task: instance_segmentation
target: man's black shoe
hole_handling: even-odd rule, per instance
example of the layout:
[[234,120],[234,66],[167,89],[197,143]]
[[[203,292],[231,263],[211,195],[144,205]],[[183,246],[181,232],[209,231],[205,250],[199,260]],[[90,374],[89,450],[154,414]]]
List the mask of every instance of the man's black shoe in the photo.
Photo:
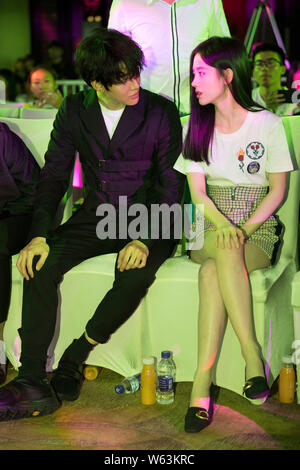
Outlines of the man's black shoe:
[[77,400],[79,396],[82,383],[84,379],[83,372],[83,366],[81,363],[80,365],[70,362],[66,360],[60,360],[58,367],[54,373],[51,383],[57,395],[60,400],[73,401]]
[[60,404],[47,378],[42,379],[26,376],[22,377],[17,377],[0,389],[0,421],[6,421],[24,418],[41,416],[53,413],[57,409],[59,408]]

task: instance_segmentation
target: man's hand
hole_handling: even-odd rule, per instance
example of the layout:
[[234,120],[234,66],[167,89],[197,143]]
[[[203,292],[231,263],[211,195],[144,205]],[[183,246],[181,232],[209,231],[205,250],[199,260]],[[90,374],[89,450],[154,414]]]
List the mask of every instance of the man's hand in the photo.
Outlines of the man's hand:
[[19,271],[23,277],[27,280],[34,277],[32,266],[34,256],[41,256],[36,266],[36,270],[39,271],[44,264],[48,256],[49,252],[49,247],[46,242],[46,238],[42,237],[35,237],[20,251],[18,259],[16,265]]
[[143,268],[146,264],[147,259],[149,254],[149,250],[147,246],[141,242],[137,240],[133,240],[124,247],[119,253],[117,263],[117,268],[122,272],[126,270],[138,268]]

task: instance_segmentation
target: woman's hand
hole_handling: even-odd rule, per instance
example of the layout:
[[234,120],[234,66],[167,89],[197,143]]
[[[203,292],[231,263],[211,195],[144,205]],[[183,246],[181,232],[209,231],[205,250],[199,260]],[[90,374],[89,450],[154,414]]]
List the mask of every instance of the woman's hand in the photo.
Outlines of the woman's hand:
[[223,249],[227,248],[229,249],[234,248],[238,248],[243,245],[246,237],[244,231],[238,227],[232,224],[228,223],[228,225],[222,226],[216,229],[215,234],[216,232],[216,246]]

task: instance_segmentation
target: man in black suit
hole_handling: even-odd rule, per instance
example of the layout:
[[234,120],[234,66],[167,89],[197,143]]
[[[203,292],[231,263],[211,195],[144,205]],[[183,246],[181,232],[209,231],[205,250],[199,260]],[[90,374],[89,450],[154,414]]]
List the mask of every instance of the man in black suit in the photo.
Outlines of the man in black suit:
[[[18,376],[0,391],[0,419],[4,420],[52,413],[57,409],[61,400],[75,400],[79,396],[82,379],[83,363],[96,344],[108,342],[109,338],[133,313],[155,279],[155,273],[166,258],[170,256],[176,244],[175,236],[166,238],[167,227],[154,227],[159,236],[151,238],[151,211],[143,223],[148,226],[148,233],[134,239],[130,235],[105,238],[99,227],[99,220],[103,222],[103,216],[97,216],[104,204],[110,204],[119,216],[124,210],[122,203],[126,200],[129,207],[138,202],[150,211],[155,203],[170,206],[180,202],[183,194],[184,181],[181,175],[172,168],[181,150],[181,127],[178,113],[174,104],[162,97],[140,88],[140,72],[143,66],[143,54],[139,46],[128,37],[116,31],[103,29],[83,40],[77,50],[76,62],[81,75],[92,89],[66,98],[57,114],[39,183],[34,214],[30,233],[31,241],[20,253],[17,265],[25,279],[22,318],[20,333],[22,342],[21,365]],[[57,287],[64,273],[87,258],[111,252],[118,253],[113,287],[104,297],[80,338],[73,341],[63,354],[50,385],[45,372],[47,350],[54,333],[58,301]],[[85,203],[69,221],[50,234],[51,222],[60,199],[67,189],[74,162],[76,149],[78,149],[85,178]],[[116,234],[125,232],[122,218],[118,217]]]

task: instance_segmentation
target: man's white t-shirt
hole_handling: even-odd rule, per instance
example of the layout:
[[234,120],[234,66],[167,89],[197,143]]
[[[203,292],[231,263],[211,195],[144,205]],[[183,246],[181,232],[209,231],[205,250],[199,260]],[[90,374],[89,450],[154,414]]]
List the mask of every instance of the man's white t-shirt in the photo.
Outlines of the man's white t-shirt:
[[[219,186],[247,185],[256,186],[268,186],[268,173],[272,173],[292,171],[293,167],[283,125],[281,118],[268,111],[248,112],[246,118],[239,130],[230,134],[224,134],[215,130],[213,137],[213,142],[209,152],[209,165],[204,162],[197,162],[184,158],[181,153],[174,166],[177,171],[186,174],[195,172],[205,174],[207,184]],[[187,131],[188,122],[184,126],[184,135]]]
[[107,130],[111,140],[113,135],[121,117],[124,111],[125,107],[121,109],[115,110],[108,109],[99,102],[99,103]]

